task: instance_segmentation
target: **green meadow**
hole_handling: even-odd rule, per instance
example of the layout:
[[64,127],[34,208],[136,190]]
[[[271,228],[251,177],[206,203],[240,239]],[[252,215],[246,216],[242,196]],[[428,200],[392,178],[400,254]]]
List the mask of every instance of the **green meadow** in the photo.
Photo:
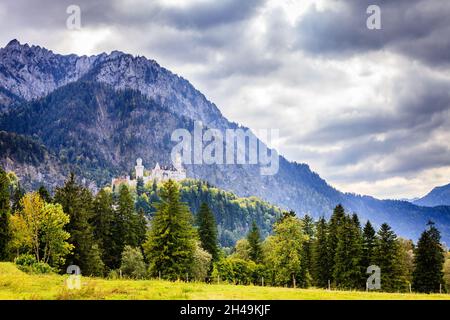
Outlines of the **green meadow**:
[[109,300],[140,299],[187,299],[222,299],[226,300],[235,299],[256,299],[269,300],[274,299],[305,300],[320,300],[375,299],[388,300],[446,299],[450,300],[450,294],[414,294],[347,291],[331,291],[319,289],[302,289],[271,287],[233,285],[229,284],[215,284],[176,282],[153,280],[110,280],[98,278],[82,277],[80,289],[68,289],[66,283],[68,276],[54,274],[40,275],[28,274],[18,270],[13,263],[0,263],[0,299],[64,300],[70,299]]

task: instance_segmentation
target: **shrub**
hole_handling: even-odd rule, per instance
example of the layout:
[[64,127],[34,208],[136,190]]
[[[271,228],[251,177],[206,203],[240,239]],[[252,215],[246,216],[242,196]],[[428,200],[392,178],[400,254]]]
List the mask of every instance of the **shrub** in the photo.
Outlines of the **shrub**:
[[43,274],[50,273],[54,271],[52,267],[46,263],[42,262],[38,262],[34,256],[29,254],[22,254],[15,258],[14,262],[18,267],[21,270],[28,273]]
[[21,254],[14,259],[14,263],[19,266],[31,266],[37,262],[36,258],[32,255],[28,254]]
[[130,246],[125,246],[124,250],[122,254],[122,259],[121,268],[123,276],[136,279],[142,279],[146,277],[146,267],[141,250],[138,248],[134,248]]

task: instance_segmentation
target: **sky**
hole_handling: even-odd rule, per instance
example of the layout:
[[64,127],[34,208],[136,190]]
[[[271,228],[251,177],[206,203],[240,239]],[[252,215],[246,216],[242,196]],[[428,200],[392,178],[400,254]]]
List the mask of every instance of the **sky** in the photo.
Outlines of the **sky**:
[[[279,129],[278,150],[289,160],[306,163],[332,185],[342,191],[371,195],[380,198],[402,199],[422,196],[436,186],[450,183],[450,18],[450,1],[438,0],[167,0],[77,0],[41,1],[4,0],[0,4],[0,47],[16,37],[20,42],[43,46],[58,53],[88,55],[117,50],[153,59],[173,72],[187,79],[221,110],[228,119],[254,129]],[[73,30],[66,27],[67,7],[74,4],[81,8],[81,29]],[[381,13],[381,29],[369,30],[366,23],[371,14],[366,9],[373,4],[378,5]]]

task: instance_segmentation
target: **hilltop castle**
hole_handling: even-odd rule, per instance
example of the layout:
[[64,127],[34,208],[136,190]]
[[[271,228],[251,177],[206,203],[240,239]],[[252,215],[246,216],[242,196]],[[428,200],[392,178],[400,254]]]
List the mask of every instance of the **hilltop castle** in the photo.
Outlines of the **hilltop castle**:
[[118,187],[122,184],[125,184],[132,187],[136,187],[137,181],[140,178],[142,178],[144,182],[144,186],[148,182],[153,180],[160,181],[165,181],[171,179],[177,181],[182,180],[186,178],[186,170],[182,167],[181,159],[179,155],[177,155],[175,163],[173,166],[160,166],[158,162],[148,175],[144,175],[144,167],[142,164],[142,159],[138,158],[136,161],[135,171],[136,179],[130,179],[130,175],[123,177],[113,178],[112,181],[111,186],[113,190]]

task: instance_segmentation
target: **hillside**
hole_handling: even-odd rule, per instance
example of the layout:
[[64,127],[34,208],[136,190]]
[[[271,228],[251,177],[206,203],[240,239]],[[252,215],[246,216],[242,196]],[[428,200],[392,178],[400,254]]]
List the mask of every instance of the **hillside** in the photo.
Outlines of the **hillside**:
[[[1,97],[0,130],[15,134],[44,148],[49,155],[46,166],[36,165],[32,160],[33,149],[14,150],[14,153],[26,154],[23,164],[0,153],[0,163],[9,163],[9,168],[14,169],[28,188],[42,182],[52,189],[72,170],[98,187],[108,184],[113,176],[130,173],[136,158],[141,157],[146,167],[153,167],[155,163],[170,164],[170,152],[174,144],[169,137],[174,129],[183,128],[193,132],[194,121],[201,121],[206,128],[216,128],[220,130],[240,127],[223,117],[218,108],[186,80],[172,73],[155,62],[144,57],[136,57],[117,51],[92,56],[60,55],[41,47],[24,45],[15,40],[0,50],[0,79]],[[383,201],[370,197],[342,193],[331,186],[316,173],[311,171],[308,165],[290,162],[281,156],[279,160],[279,172],[272,176],[260,175],[258,165],[186,165],[188,177],[207,181],[221,189],[231,191],[240,197],[256,196],[284,209],[293,209],[299,214],[309,213],[316,217],[330,215],[334,206],[341,202],[349,211],[357,211],[363,220],[370,219],[376,226],[386,221],[403,237],[417,239],[429,219],[433,219],[443,234],[443,240],[450,244],[450,207],[424,208],[400,201]],[[33,167],[36,174],[27,174]]]
[[436,187],[426,195],[423,197],[417,200],[413,201],[414,204],[421,206],[435,207],[438,206],[450,206],[450,184],[447,184],[447,185]]

